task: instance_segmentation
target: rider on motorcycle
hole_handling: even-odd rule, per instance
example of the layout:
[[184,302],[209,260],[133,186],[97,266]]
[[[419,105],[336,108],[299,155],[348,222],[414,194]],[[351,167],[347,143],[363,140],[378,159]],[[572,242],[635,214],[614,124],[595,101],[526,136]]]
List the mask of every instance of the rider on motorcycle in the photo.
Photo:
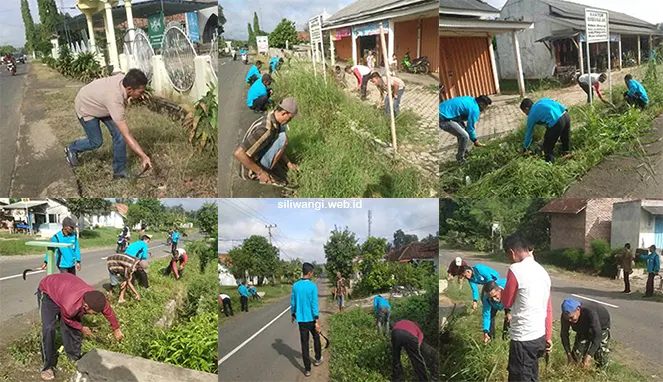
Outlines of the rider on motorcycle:
[[240,48],[240,52],[241,58],[243,63],[246,64],[248,63],[248,46],[244,46],[243,48]]
[[7,70],[10,70],[9,63],[12,63],[13,65],[14,71],[16,68],[16,62],[14,58],[11,54],[7,54],[3,59],[4,62],[7,66]]

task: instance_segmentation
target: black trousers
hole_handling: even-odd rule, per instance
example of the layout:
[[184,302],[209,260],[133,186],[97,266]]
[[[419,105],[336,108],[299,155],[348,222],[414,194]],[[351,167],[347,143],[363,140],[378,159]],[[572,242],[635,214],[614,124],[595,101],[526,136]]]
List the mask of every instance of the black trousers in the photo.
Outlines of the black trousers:
[[579,86],[580,86],[587,95],[587,103],[590,103],[590,88],[593,96],[594,94],[594,89],[587,84],[581,83],[578,81]]
[[136,280],[135,285],[139,285],[147,289],[149,286],[147,273],[143,270],[136,270],[134,273],[134,279]]
[[242,296],[240,297],[241,311],[249,312],[248,311],[248,297],[244,296]]
[[76,267],[74,266],[72,267],[66,268],[58,267],[60,273],[70,273],[74,275],[76,275]]
[[253,106],[249,107],[253,110],[258,111],[264,111],[266,110],[270,100],[269,91],[271,89],[268,89],[268,94],[259,97],[253,101]]
[[82,332],[78,330],[70,327],[60,318],[60,307],[45,293],[38,289],[37,294],[37,299],[41,317],[42,325],[42,333],[41,344],[42,356],[44,365],[42,370],[53,369],[57,364],[58,358],[58,354],[55,341],[57,325],[57,321],[60,320],[60,327],[63,344],[66,354],[71,360],[76,361],[81,357]]
[[544,138],[543,146],[546,162],[554,162],[554,147],[558,140],[561,140],[562,144],[562,152],[567,154],[570,150],[570,140],[571,120],[567,111],[559,119],[555,125],[547,129]]
[[630,281],[629,276],[630,278],[629,272],[625,271],[624,270],[623,275],[625,288],[624,290],[625,292],[629,292],[631,291],[630,286]]
[[401,362],[401,351],[404,347],[411,363],[418,381],[430,381],[424,359],[419,346],[418,338],[407,331],[398,329],[391,332],[392,352],[392,381],[404,381],[404,374]]
[[255,75],[252,75],[249,79],[248,84],[251,85],[258,79],[258,76],[254,74]]
[[172,242],[171,247],[171,253],[175,253],[175,251],[176,251],[178,247],[178,243],[176,242]]
[[539,364],[538,359],[544,355],[546,343],[544,335],[543,337],[530,341],[510,341],[508,364],[508,381],[527,382],[534,382],[538,381],[539,370],[538,369]]
[[648,273],[648,279],[647,277],[645,296],[651,297],[654,293],[654,281],[655,273]]
[[322,356],[321,353],[321,347],[320,334],[316,331],[315,326],[315,320],[310,322],[300,322],[298,323],[300,335],[300,340],[303,360],[306,372],[311,370],[311,363],[309,351],[309,334],[313,335],[315,358],[316,360],[320,360]]
[[366,98],[367,88],[367,86],[369,82],[369,78],[371,73],[368,74],[363,76],[361,81],[361,98],[364,99]]
[[[497,312],[497,310],[493,308],[491,308],[491,314],[489,331],[489,335],[491,339],[494,339],[495,337],[495,319]],[[504,326],[503,328],[503,332],[505,330]]]
[[630,105],[633,105],[639,107],[640,109],[644,109],[647,105],[641,98],[635,96],[631,96],[626,93],[624,93],[624,101]]
[[233,312],[230,298],[226,298],[222,300],[223,306],[223,310],[226,317],[230,316],[234,316],[234,314]]

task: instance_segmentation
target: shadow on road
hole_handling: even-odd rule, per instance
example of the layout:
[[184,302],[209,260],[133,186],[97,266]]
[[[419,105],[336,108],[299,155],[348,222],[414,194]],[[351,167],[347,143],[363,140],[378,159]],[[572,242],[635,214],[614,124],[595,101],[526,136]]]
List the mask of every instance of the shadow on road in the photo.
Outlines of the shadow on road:
[[636,301],[652,302],[656,302],[660,303],[663,301],[660,301],[648,298],[647,299],[642,297],[643,293],[635,292],[628,294],[624,294],[617,292],[600,290],[596,289],[592,289],[580,287],[558,287],[552,286],[552,291],[555,292],[565,293],[570,295],[575,294],[583,295],[589,297],[595,297],[597,298],[604,297],[616,299]]
[[292,365],[303,373],[305,372],[303,365],[299,363],[298,358],[302,358],[301,352],[296,350],[292,348],[288,345],[284,343],[282,339],[276,338],[272,346],[278,353],[280,355],[286,357],[290,361]]

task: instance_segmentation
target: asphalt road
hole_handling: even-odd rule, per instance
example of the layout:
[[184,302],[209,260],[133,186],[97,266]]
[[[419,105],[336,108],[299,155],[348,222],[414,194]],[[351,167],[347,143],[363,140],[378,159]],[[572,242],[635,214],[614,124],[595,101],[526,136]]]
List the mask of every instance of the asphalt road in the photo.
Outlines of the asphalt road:
[[[607,290],[603,287],[593,286],[584,282],[570,282],[569,280],[551,276],[552,286],[553,320],[559,320],[561,313],[561,304],[564,299],[572,297],[582,302],[592,299],[602,303],[609,311],[611,318],[611,335],[613,339],[638,352],[637,357],[647,365],[648,369],[660,370],[663,363],[663,343],[661,335],[663,327],[663,303],[636,299],[630,300],[619,293],[621,289]],[[468,257],[468,262],[472,265],[479,262],[489,266],[499,272],[502,277],[506,278],[508,264],[484,260],[478,261]],[[441,268],[444,273],[448,264],[457,256],[463,256],[462,251],[441,250]],[[553,346],[561,346],[561,340],[553,337]]]
[[[43,262],[43,255],[28,255],[24,256],[0,256],[0,308],[0,324],[37,308],[35,293],[41,279],[46,276],[46,271],[41,271],[27,276],[25,282],[22,278],[22,272],[26,269],[40,267]],[[81,260],[82,270],[76,274],[91,286],[108,280],[108,273],[105,261],[106,257],[115,253],[115,247],[111,248],[81,252]],[[149,243],[152,255],[148,261],[170,256],[169,247],[162,241]],[[156,270],[147,270],[152,272]]]
[[18,132],[21,120],[20,108],[23,97],[23,89],[27,72],[29,68],[29,64],[17,64],[17,72],[15,76],[11,76],[4,65],[0,66],[0,109],[0,133],[2,137],[0,140],[0,195],[4,196],[8,196],[10,191],[12,172],[13,172],[16,155]]
[[252,64],[244,65],[240,60],[234,61],[228,58],[220,58],[218,65],[219,90],[219,120],[218,124],[219,158],[218,170],[219,180],[218,187],[219,197],[255,198],[259,197],[278,198],[282,196],[279,188],[241,179],[238,173],[238,164],[233,154],[250,125],[261,116],[250,110],[246,105],[248,86],[245,82],[246,75]]
[[[253,310],[249,307],[249,313],[238,314],[240,307],[232,306],[236,316],[219,328],[219,380],[226,381],[296,381],[304,379],[304,371],[298,327],[297,323],[291,323],[290,311],[290,297],[289,295],[269,305]],[[319,279],[315,281],[320,286],[325,280]],[[316,368],[312,366],[312,374],[316,376]],[[265,330],[256,335],[263,327]],[[323,348],[325,340],[321,338]],[[319,299],[327,297],[319,295]]]

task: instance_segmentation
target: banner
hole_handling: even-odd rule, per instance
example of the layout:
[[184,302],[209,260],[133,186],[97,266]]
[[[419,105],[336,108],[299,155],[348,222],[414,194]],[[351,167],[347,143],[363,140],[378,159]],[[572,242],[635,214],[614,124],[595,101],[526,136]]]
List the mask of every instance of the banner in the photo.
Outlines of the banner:
[[346,27],[344,28],[340,28],[333,31],[332,36],[332,40],[337,41],[341,40],[342,38],[351,36],[352,32],[352,28],[350,27]]
[[391,33],[389,29],[389,22],[385,21],[375,23],[367,24],[357,27],[355,27],[353,31],[355,36],[358,37],[376,35],[380,35],[380,26],[381,24],[386,34],[387,33]]
[[256,36],[256,41],[259,54],[260,53],[268,53],[269,51],[268,36]]
[[190,39],[193,43],[200,43],[199,30],[198,21],[198,17],[196,12],[186,12],[187,27],[188,31],[187,32]]
[[160,49],[162,45],[165,28],[164,18],[163,11],[153,15],[148,16],[148,36],[150,43],[155,50]]

